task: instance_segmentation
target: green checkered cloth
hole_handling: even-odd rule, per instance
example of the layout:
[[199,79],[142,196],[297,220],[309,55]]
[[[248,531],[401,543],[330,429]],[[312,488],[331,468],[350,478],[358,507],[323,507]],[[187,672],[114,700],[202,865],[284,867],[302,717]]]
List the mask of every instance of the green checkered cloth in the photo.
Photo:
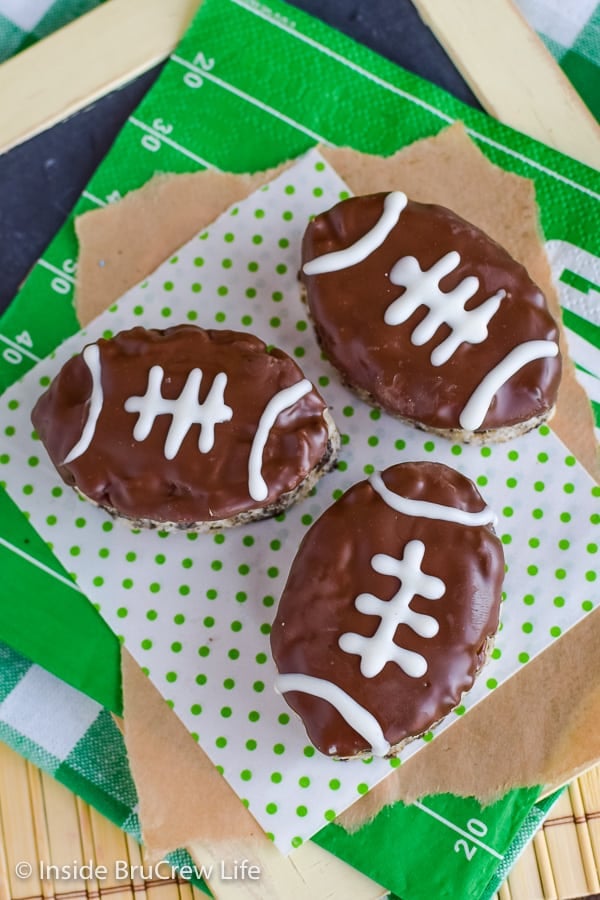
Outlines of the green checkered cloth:
[[[0,740],[81,797],[124,831],[141,842],[141,829],[137,809],[137,793],[129,767],[124,740],[110,713],[96,702],[17,653],[5,644],[0,643]],[[193,866],[193,861],[186,850],[177,850],[166,858],[177,869],[184,865]],[[205,889],[199,881],[192,879],[195,885]]]
[[595,0],[577,0],[568,4],[561,0],[516,0],[517,5],[531,26],[535,29],[566,75],[596,118],[600,120],[600,6]]
[[[577,0],[567,6],[560,0],[516,0],[517,5],[530,24],[537,32],[596,118],[600,120],[600,5],[593,0]],[[107,0],[0,0],[0,63],[24,49]]]
[[0,0],[0,63],[42,39],[97,6],[106,0]]

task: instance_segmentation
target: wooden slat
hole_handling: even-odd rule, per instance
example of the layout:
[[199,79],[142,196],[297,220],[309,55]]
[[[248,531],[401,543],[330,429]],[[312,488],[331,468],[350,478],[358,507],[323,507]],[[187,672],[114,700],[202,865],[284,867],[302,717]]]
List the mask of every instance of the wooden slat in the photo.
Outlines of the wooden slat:
[[594,857],[588,825],[585,814],[585,809],[581,787],[579,782],[576,778],[569,786],[568,790],[569,798],[574,817],[580,853],[585,874],[588,893],[594,893],[600,892],[600,882]]
[[[81,798],[75,797],[82,851],[82,860],[96,862],[96,858],[91,821],[91,809]],[[103,886],[103,882],[96,878],[86,881],[86,889],[89,897],[95,897],[97,891],[100,895]]]
[[31,824],[31,804],[26,761],[0,743],[0,806],[1,832],[7,864],[7,880],[5,884],[7,898],[11,900],[33,897],[41,897],[41,887],[35,866],[31,877],[21,880],[16,876],[15,865],[21,861],[33,862],[38,858],[35,836]]
[[[63,900],[66,885],[49,881],[41,883],[36,877],[25,882],[15,879],[14,868],[18,860],[40,860],[57,865],[66,862],[93,860],[111,867],[116,859],[128,859],[132,865],[141,865],[143,857],[135,842],[52,779],[40,772],[4,745],[0,744],[0,900],[18,900],[35,897]],[[600,850],[600,767],[581,776],[552,811],[546,825],[523,854],[499,893],[498,900],[555,900],[584,895],[594,891]],[[381,890],[312,844],[306,844],[293,853],[291,859],[313,900],[320,897],[370,900],[381,895]],[[186,884],[146,883],[138,876],[131,882],[85,882],[88,897],[103,896],[125,900],[200,900],[204,896]],[[344,881],[344,875],[352,875],[352,880]],[[69,882],[69,891],[75,888],[74,882]],[[198,859],[207,860],[198,852]]]
[[545,897],[537,857],[533,846],[531,843],[525,850],[509,874],[507,881],[509,892],[507,900],[523,900],[527,899],[534,900]]
[[[43,788],[45,815],[48,840],[49,856],[45,858],[41,855],[26,858],[32,861],[37,860],[44,864],[50,863],[54,866],[73,866],[74,861],[82,864],[87,861],[83,855],[78,811],[75,794],[65,799],[65,789],[61,784],[43,772],[41,778]],[[86,881],[81,878],[66,878],[50,874],[44,887],[52,888],[54,896],[67,891],[72,892],[78,896],[86,896]]]
[[583,804],[596,870],[600,872],[600,767],[595,767],[578,778]]
[[142,874],[135,871],[135,866],[143,866],[143,852],[141,847],[134,839],[131,835],[125,835],[125,842],[127,850],[127,857],[134,873],[132,875],[133,889],[135,894],[136,900],[159,900],[164,896],[164,900],[171,900],[175,896],[175,900],[179,900],[178,893],[173,894],[170,884],[168,895],[163,895],[155,891],[152,887],[148,887],[144,881]]
[[559,150],[591,166],[600,167],[600,129],[594,118],[542,42],[510,0],[412,0],[423,20],[433,31],[487,112],[506,124]]
[[[26,767],[30,794],[31,812],[31,825],[34,836],[36,847],[37,860],[51,861],[53,859],[48,836],[48,829],[46,815],[46,801],[44,793],[44,785],[41,771],[31,763],[27,762]],[[42,879],[40,884],[42,897],[50,899],[54,894],[53,883],[48,879]]]
[[0,66],[0,96],[2,100],[2,115],[0,119],[0,154],[83,108],[99,97],[119,87],[164,59],[174,48],[200,4],[200,0],[110,0],[9,60]]
[[498,892],[495,897],[495,900],[512,900],[512,897],[508,881],[506,881],[501,886]]
[[581,855],[574,813],[570,800],[569,793],[565,791],[557,801],[543,827],[557,893],[558,897],[576,897],[591,893],[587,882],[584,863]]
[[[111,0],[0,66],[0,94],[3,98],[3,115],[0,121],[0,153],[61,120],[156,64],[171,52],[201,2],[197,0]],[[412,0],[427,25],[431,27],[487,111],[509,125],[592,166],[600,166],[600,130],[593,117],[540,40],[510,0],[416,0]]]
[[[546,900],[557,900],[558,896],[554,880],[554,876],[548,847],[544,830],[542,829],[534,836],[532,847],[535,854],[539,874],[542,887],[542,897]],[[522,900],[526,900],[523,896]]]
[[[9,860],[5,844],[3,832],[3,822],[2,809],[3,807],[1,791],[0,792],[0,900],[10,900],[9,887]],[[0,754],[0,766],[1,764],[1,752]]]
[[[226,856],[229,860],[251,858],[253,864],[259,867],[262,877],[258,880],[249,880],[244,883],[243,896],[251,900],[279,900],[283,890],[286,900],[314,900],[305,881],[286,856],[285,858],[270,841],[258,838],[250,849],[248,841],[232,840],[228,842]],[[197,865],[215,873],[209,882],[211,890],[217,900],[229,900],[240,896],[241,882],[220,879],[220,868],[224,859],[223,845],[208,840],[202,843],[195,843],[187,848]]]
[[[139,878],[132,882],[129,878],[124,877],[124,869],[129,867],[129,860],[127,836],[104,817],[91,807],[89,811],[94,858],[97,863],[106,867],[108,871],[100,886],[102,892],[110,896],[112,900],[137,900],[136,884],[141,884]],[[166,894],[164,900],[173,900],[172,895]],[[117,868],[117,860],[121,866],[124,862],[123,870]]]

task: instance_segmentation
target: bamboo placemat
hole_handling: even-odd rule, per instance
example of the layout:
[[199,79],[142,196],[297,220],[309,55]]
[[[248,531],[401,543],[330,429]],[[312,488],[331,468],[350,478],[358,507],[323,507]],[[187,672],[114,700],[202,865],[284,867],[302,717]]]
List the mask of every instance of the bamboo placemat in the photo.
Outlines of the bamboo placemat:
[[[144,880],[141,876],[130,879],[115,878],[115,860],[127,861],[130,866],[143,866],[140,848],[135,841],[49,776],[42,772],[5,745],[0,743],[0,900],[92,900],[109,897],[113,900],[205,900],[205,896],[182,880]],[[600,888],[600,770],[600,765],[574,781],[556,803],[541,829],[519,859],[495,900],[564,900],[598,894]],[[31,878],[26,881],[18,879],[16,867],[22,861],[58,866],[90,863],[106,866],[109,875],[101,880],[62,880]]]
[[[58,782],[35,767],[5,745],[0,743],[0,900],[92,900],[109,897],[113,900],[206,900],[206,896],[186,882],[179,880],[144,880],[141,875],[132,879],[116,878],[115,860],[124,861],[131,867],[143,865],[141,850],[136,842]],[[20,881],[17,874],[18,862],[30,862],[36,871],[41,860],[44,864],[71,867],[91,862],[95,867],[105,865],[109,873],[100,880],[61,880],[32,878]]]

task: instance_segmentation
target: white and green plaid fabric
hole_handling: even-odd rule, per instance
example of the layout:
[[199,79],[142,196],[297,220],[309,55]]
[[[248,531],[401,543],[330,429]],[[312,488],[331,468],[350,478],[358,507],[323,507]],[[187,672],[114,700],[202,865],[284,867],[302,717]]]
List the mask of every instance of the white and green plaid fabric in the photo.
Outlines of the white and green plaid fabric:
[[600,119],[600,6],[595,0],[572,0],[568,2],[561,0],[516,0],[517,5],[529,23],[538,33],[554,57],[597,119]]
[[136,812],[137,799],[135,786],[129,772],[123,740],[109,712],[92,700],[38,666],[30,663],[6,645],[0,645],[0,738],[23,756],[86,799],[124,830],[139,837],[139,823]]
[[[94,807],[124,831],[141,841],[141,831],[137,808],[137,793],[129,768],[124,740],[110,713],[94,701],[37,665],[31,663],[5,644],[0,643],[0,740],[63,784]],[[175,867],[194,864],[185,850],[178,850],[166,857]]]
[[23,50],[97,6],[106,0],[0,0],[0,63]]

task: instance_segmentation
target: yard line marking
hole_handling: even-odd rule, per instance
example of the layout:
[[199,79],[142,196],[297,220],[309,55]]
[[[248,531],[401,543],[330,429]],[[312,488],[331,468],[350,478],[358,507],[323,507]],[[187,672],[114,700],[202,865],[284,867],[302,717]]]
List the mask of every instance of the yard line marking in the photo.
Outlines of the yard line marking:
[[0,538],[0,545],[29,562],[33,566],[38,568],[75,591],[79,593],[83,593],[77,584],[70,579],[62,575],[43,563],[1,537]]
[[561,182],[582,192],[597,200],[600,200],[600,194],[585,186],[578,183],[532,159],[514,150],[503,144],[499,143],[475,130],[467,127],[466,129],[467,133],[476,139],[493,147],[521,161]]
[[86,198],[91,202],[100,207],[104,207],[108,205],[106,202],[100,199],[87,190],[83,190],[81,196]]
[[[234,4],[282,30],[337,61],[385,89],[423,108],[449,124],[455,123],[456,119],[416,96],[399,88],[345,57],[283,22],[276,19],[263,10],[251,7],[246,0],[229,0]],[[555,179],[572,187],[596,199],[600,199],[600,194],[566,177],[536,161],[482,134],[474,129],[466,127],[467,133],[472,137],[531,166]]]
[[503,860],[503,855],[499,853],[476,837],[469,832],[462,829],[453,823],[419,801],[415,801],[412,805],[434,818],[449,828],[483,849],[498,859]]
[[565,327],[565,331],[569,350],[569,354],[574,363],[584,369],[596,379],[600,379],[600,372],[594,370],[600,368],[600,359],[598,355],[598,347],[588,340],[569,328]]
[[70,274],[60,269],[42,258],[37,260],[38,264],[57,275],[64,278],[73,284],[75,284],[75,278]]
[[206,168],[211,170],[220,171],[215,165],[198,156],[191,151],[174,141],[164,134],[155,130],[150,126],[135,117],[130,116],[128,121],[135,126],[157,138],[162,143],[167,144],[179,152]]
[[317,50],[339,62],[343,65],[392,92],[420,106],[448,123],[454,123],[455,119],[432,105],[384,80],[378,76],[328,47],[311,38],[303,33],[270,16],[262,10],[252,8],[243,0],[230,0],[235,4],[256,15],[273,25],[288,33]]
[[576,370],[576,377],[577,379],[585,390],[589,399],[593,401],[597,404],[600,404],[600,380],[592,374],[578,367]]
[[298,130],[306,134],[319,142],[333,147],[332,142],[278,110],[215,75],[196,66],[192,63],[173,53],[170,59],[212,82],[229,92]]
[[13,341],[4,335],[0,333],[0,341],[2,341],[9,346],[14,349],[20,354],[27,356],[31,359],[36,362],[40,362],[41,358],[37,356],[30,351],[26,348],[17,342]]

